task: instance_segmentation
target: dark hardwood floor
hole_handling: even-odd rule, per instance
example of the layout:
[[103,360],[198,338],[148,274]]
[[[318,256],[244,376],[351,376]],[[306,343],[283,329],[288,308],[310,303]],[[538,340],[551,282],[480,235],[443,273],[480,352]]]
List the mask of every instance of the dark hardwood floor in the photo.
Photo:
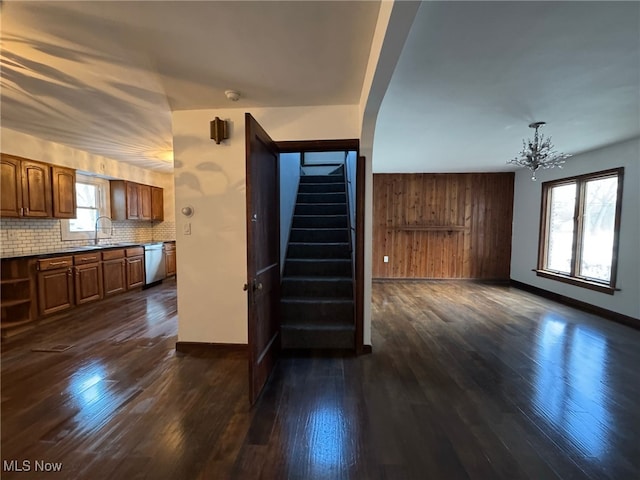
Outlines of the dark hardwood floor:
[[[291,354],[281,360],[255,409],[249,409],[247,359],[241,352],[199,357],[177,354],[175,282],[113,298],[2,344],[2,479],[330,479],[510,479],[599,479],[622,480],[640,478],[640,332],[508,287],[464,282],[394,282],[374,284],[373,354],[360,357],[336,355],[328,357]],[[64,353],[36,352],[32,348],[72,344]],[[60,473],[34,471],[45,466],[40,462],[62,463]],[[30,467],[28,472],[7,472],[11,466]]]

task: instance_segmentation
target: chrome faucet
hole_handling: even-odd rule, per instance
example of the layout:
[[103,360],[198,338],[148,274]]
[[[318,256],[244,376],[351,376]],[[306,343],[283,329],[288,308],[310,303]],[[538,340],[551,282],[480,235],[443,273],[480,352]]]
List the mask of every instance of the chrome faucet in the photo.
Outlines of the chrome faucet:
[[108,219],[110,223],[111,237],[113,234],[113,227],[111,218],[108,216],[99,216],[96,218],[95,225],[95,240],[94,238],[95,245],[98,245],[99,241],[98,232],[98,226],[101,219]]

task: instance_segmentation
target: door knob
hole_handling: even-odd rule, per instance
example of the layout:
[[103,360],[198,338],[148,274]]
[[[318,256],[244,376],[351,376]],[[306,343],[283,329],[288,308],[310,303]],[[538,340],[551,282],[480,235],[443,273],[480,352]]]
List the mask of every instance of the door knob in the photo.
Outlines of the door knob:
[[263,288],[263,287],[262,283],[256,283],[254,287],[254,290],[262,290]]
[[248,291],[248,284],[245,283],[243,286],[243,291]]

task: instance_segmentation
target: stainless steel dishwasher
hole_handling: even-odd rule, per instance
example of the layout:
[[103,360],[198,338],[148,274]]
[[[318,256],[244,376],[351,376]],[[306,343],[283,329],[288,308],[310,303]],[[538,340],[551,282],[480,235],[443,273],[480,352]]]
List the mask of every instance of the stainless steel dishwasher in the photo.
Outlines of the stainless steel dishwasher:
[[165,278],[166,275],[164,249],[164,243],[160,242],[152,242],[144,245],[145,269],[145,286],[160,281]]

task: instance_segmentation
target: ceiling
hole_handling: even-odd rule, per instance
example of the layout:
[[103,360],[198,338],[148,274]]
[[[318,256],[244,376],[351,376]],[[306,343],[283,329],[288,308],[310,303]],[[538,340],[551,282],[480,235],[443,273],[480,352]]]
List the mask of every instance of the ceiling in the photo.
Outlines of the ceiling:
[[[200,1],[94,2],[36,2],[4,1],[2,5],[2,126],[92,153],[162,171],[171,171],[173,166],[171,112],[177,110],[239,107],[296,106],[358,104],[380,2],[271,1],[237,2]],[[231,104],[224,94],[227,89],[239,90],[243,98],[236,104]]]
[[640,135],[640,2],[460,2],[425,2],[420,6],[380,109],[374,137],[373,170],[377,172],[452,172],[509,170],[506,161],[516,156],[522,148],[522,140],[533,136],[527,125],[537,120],[548,122],[540,132],[552,136],[556,148],[561,152],[576,154]]
[[[173,171],[171,111],[231,107],[358,104],[380,2],[276,1],[42,2],[3,1],[2,6],[2,126],[100,155],[165,172]],[[509,171],[506,161],[516,155],[531,132],[529,122],[547,121],[544,131],[560,151],[574,154],[640,135],[640,4],[636,2],[423,2],[418,11],[379,112],[374,139],[373,169],[377,172]],[[223,96],[226,89],[237,89],[243,97],[234,105]]]

